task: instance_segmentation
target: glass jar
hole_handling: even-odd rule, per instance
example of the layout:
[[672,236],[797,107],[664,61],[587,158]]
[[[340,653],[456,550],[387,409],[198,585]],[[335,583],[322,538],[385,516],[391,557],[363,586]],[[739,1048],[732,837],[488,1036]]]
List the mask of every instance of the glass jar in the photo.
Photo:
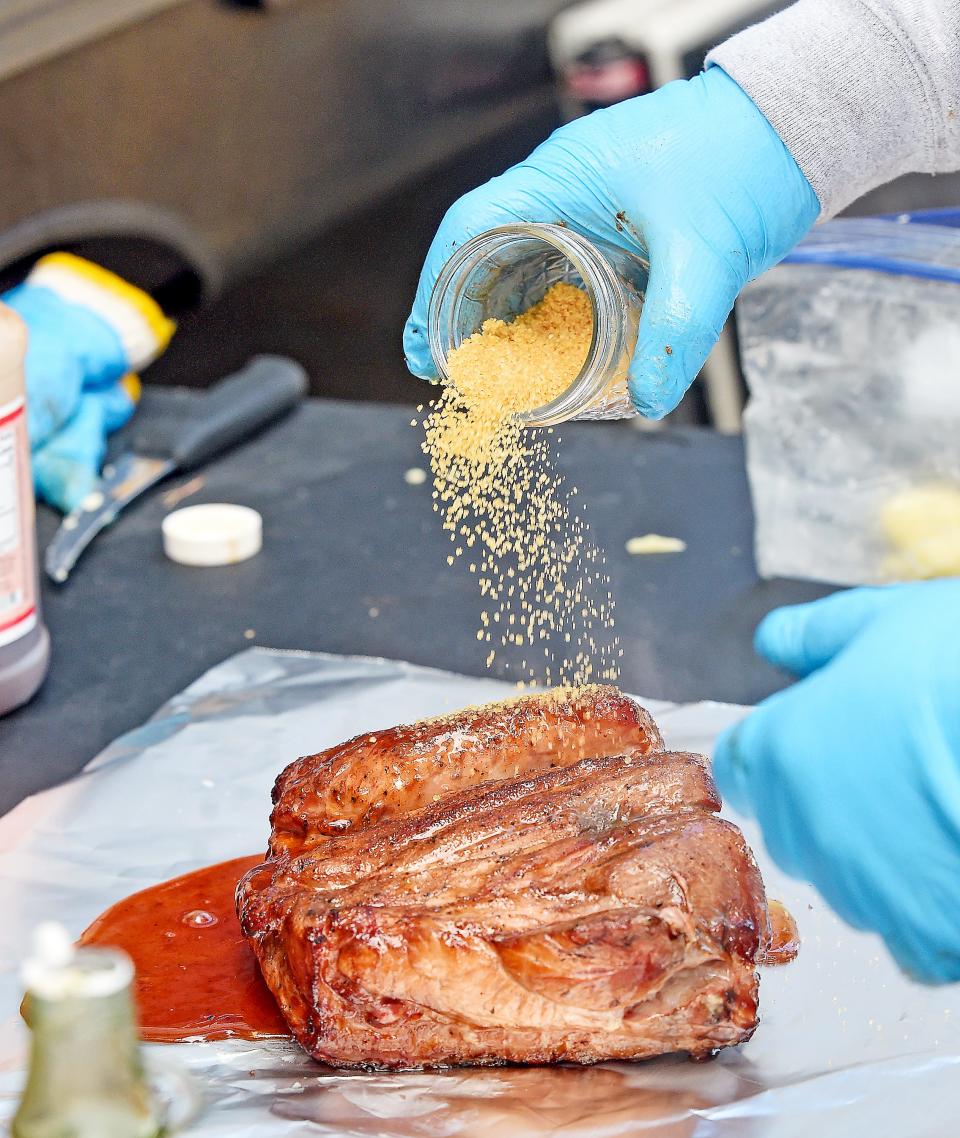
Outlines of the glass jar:
[[627,390],[628,369],[636,343],[649,269],[648,259],[603,241],[588,238],[560,224],[515,224],[488,230],[465,243],[444,265],[431,295],[428,317],[428,342],[440,380],[448,382],[447,361],[449,354],[491,318],[509,321],[539,301],[555,283],[566,282],[583,289],[591,301],[593,320],[592,342],[581,371],[568,388],[548,404],[524,413],[521,420],[528,426],[550,426],[574,419],[615,419],[636,415]]
[[28,1079],[10,1131],[13,1138],[159,1138],[182,1130],[197,1114],[200,1102],[186,1072],[168,1062],[154,1060],[145,1068],[137,1037],[132,995],[133,965],[128,957],[113,949],[74,946],[62,925],[44,924],[36,932],[34,955],[24,964],[23,975],[27,991],[22,1010],[32,1034]]
[[23,1011],[33,1037],[28,1081],[12,1126],[12,1138],[96,1138],[156,1138],[161,1132],[139,1053],[130,988],[134,969],[127,958],[111,950],[84,949],[74,953],[68,943],[62,963],[30,962],[26,969],[43,976],[30,982]]

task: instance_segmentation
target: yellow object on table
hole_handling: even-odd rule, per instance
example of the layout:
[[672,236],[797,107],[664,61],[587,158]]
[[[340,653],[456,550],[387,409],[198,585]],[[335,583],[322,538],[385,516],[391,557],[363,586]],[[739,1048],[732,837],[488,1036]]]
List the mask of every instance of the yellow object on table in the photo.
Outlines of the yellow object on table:
[[908,489],[897,494],[882,507],[880,519],[882,530],[895,551],[884,561],[884,574],[892,579],[920,579],[960,575],[960,486],[943,483],[933,483]]
[[679,538],[650,533],[645,535],[631,537],[625,544],[627,553],[633,555],[651,555],[670,554],[684,552],[687,547],[685,542]]

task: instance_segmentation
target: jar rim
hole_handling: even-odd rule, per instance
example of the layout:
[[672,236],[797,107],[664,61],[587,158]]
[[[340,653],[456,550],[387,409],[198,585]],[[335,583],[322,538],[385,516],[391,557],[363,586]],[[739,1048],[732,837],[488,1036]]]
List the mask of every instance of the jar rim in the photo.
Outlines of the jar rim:
[[441,320],[449,291],[498,247],[513,238],[534,238],[555,249],[568,259],[580,276],[591,304],[593,323],[591,343],[579,373],[561,393],[548,403],[521,413],[518,418],[525,426],[549,426],[567,420],[602,390],[607,369],[621,349],[620,320],[611,318],[611,314],[620,312],[625,302],[621,284],[616,274],[591,240],[563,223],[513,223],[484,231],[465,242],[444,264],[432,291],[428,313],[428,342],[440,382],[449,383]]

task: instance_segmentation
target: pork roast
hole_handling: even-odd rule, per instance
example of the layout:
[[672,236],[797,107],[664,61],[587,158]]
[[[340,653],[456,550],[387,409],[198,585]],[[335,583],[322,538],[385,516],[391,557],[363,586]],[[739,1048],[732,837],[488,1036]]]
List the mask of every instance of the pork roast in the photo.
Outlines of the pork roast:
[[758,978],[754,966],[771,939],[764,883],[738,828],[718,817],[719,799],[703,757],[666,751],[654,722],[636,702],[607,686],[539,693],[361,737],[291,764],[276,781],[269,855],[241,881],[236,899],[241,923],[294,1036],[311,1055],[331,1065],[363,1068],[632,1059],[681,1050],[699,1056],[749,1038],[757,1023]]

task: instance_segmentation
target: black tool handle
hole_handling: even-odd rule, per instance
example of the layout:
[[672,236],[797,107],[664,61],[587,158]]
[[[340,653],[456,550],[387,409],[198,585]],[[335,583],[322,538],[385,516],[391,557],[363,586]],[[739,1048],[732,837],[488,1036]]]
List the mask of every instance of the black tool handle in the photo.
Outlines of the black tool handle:
[[169,456],[182,471],[195,468],[289,412],[307,394],[308,384],[306,372],[299,364],[285,357],[269,355],[255,356],[242,370],[215,384],[195,405],[190,418],[177,432],[172,441]]

